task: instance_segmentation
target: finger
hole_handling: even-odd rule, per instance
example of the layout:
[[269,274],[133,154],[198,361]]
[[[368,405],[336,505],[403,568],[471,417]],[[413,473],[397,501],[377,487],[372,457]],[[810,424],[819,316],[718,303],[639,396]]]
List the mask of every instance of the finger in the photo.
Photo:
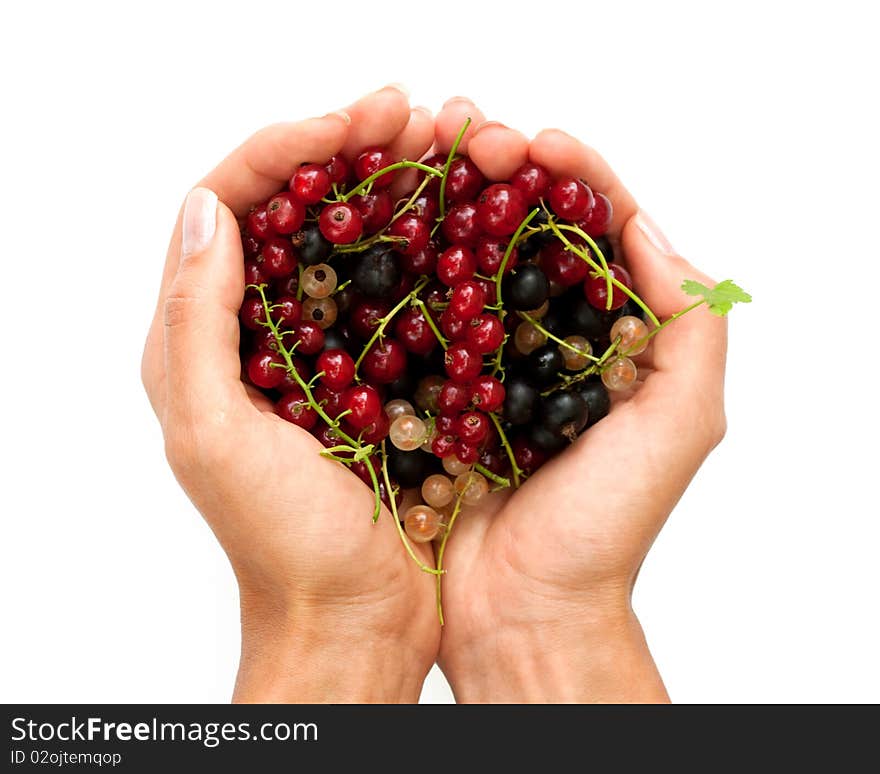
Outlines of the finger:
[[243,296],[243,258],[237,222],[232,212],[209,189],[195,188],[187,197],[182,220],[181,257],[178,270],[171,282],[164,305],[164,347],[167,388],[167,420],[170,425],[188,427],[221,421],[247,398],[240,379],[238,310]]
[[[703,306],[685,314],[655,336],[653,342],[652,366],[654,370],[636,396],[639,401],[664,400],[667,405],[664,414],[682,423],[707,422],[723,422],[723,388],[727,343],[727,320],[711,313]],[[677,255],[662,233],[645,213],[640,212],[624,224],[622,242],[635,286],[641,297],[662,321],[692,303],[696,299],[680,290],[684,279],[694,279],[712,287],[714,282]]]
[[528,160],[529,142],[527,137],[519,131],[509,128],[498,122],[490,121],[478,126],[468,145],[468,155],[488,179],[496,181],[509,179],[514,172]]
[[341,150],[348,136],[352,119],[345,111],[294,123],[279,123],[260,130],[234,151],[198,184],[210,189],[237,215],[244,215],[250,206],[277,193],[301,164],[309,162],[322,163]]
[[467,119],[471,118],[471,122],[459,146],[459,151],[463,153],[467,152],[470,139],[474,136],[477,127],[485,121],[485,117],[472,101],[465,97],[453,97],[444,104],[435,121],[435,149],[437,153],[447,154],[452,147],[459,132]]
[[372,146],[388,146],[395,137],[406,127],[410,117],[410,111],[407,94],[398,86],[390,85],[364,97],[345,109],[351,118],[351,126],[344,144],[342,151],[347,158],[352,159],[365,148]]
[[[434,120],[431,111],[425,107],[413,107],[407,125],[389,146],[389,151],[395,159],[405,159],[411,161],[419,161],[430,149],[434,139]],[[397,175],[391,187],[392,193],[395,197],[400,197],[405,193],[414,189],[419,173],[415,170],[401,170]]]
[[544,167],[555,177],[570,175],[582,178],[593,188],[608,197],[613,207],[613,216],[609,232],[616,235],[624,225],[637,211],[637,204],[607,163],[595,150],[568,134],[557,129],[545,129],[532,140],[529,149],[529,157],[531,161]]

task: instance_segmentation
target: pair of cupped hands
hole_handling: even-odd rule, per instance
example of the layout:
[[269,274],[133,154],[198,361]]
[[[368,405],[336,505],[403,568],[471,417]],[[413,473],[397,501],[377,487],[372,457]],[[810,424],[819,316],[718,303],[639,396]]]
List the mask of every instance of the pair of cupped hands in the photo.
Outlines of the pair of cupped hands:
[[[485,117],[468,98],[452,98],[434,118],[426,108],[411,108],[404,91],[390,85],[324,117],[274,125],[259,131],[210,172],[187,197],[170,242],[157,306],[143,357],[143,381],[164,432],[167,456],[176,476],[227,552],[241,590],[242,653],[234,701],[385,702],[417,701],[427,671],[438,662],[459,701],[654,701],[667,696],[630,603],[633,585],[648,549],[697,469],[724,433],[723,384],[727,323],[701,308],[663,331],[639,359],[640,389],[565,451],[546,464],[517,491],[494,493],[479,507],[465,509],[448,544],[442,583],[445,625],[440,627],[435,600],[435,576],[421,571],[404,550],[390,513],[383,507],[378,523],[372,523],[373,492],[343,466],[320,456],[321,444],[305,431],[277,417],[269,400],[241,381],[238,311],[244,292],[243,257],[236,217],[282,188],[299,165],[377,145],[389,147],[396,157],[417,160],[430,152],[448,152],[467,116],[473,120],[460,145],[489,180],[503,180],[528,159],[559,175],[579,176],[611,199],[615,211],[609,234],[642,296],[662,320],[690,300],[679,290],[683,278],[709,281],[677,254],[597,152],[568,134],[551,128],[532,138]],[[425,563],[433,564],[431,544],[417,546]],[[400,195],[416,180],[405,176],[394,183]]]

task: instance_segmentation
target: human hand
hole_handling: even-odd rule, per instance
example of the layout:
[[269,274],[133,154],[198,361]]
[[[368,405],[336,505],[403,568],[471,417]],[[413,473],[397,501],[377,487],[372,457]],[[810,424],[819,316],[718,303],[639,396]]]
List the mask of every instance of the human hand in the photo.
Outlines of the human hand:
[[366,97],[342,112],[297,123],[272,125],[253,136],[210,173],[189,196],[170,240],[157,308],[143,353],[143,381],[164,433],[168,460],[181,485],[208,522],[229,557],[240,587],[243,639],[235,701],[417,701],[422,682],[436,656],[439,640],[432,576],[421,572],[403,550],[389,513],[384,508],[377,525],[370,522],[374,494],[348,469],[319,455],[322,446],[310,433],[275,416],[271,402],[240,379],[238,310],[244,294],[243,256],[236,217],[279,190],[301,163],[325,160],[339,151],[348,156],[371,144],[387,146],[399,157],[419,159],[433,142],[433,120],[426,110],[411,109],[401,91],[388,87]]
[[[726,351],[726,321],[700,308],[664,330],[638,359],[640,388],[627,401],[616,401],[609,416],[541,468],[516,493],[498,492],[460,516],[450,537],[444,560],[443,603],[445,618],[439,661],[459,701],[654,701],[668,698],[631,607],[632,587],[647,551],[699,466],[724,433],[723,382]],[[679,289],[686,277],[714,284],[675,253],[603,160],[594,151],[559,130],[545,130],[530,142],[520,133],[496,123],[483,124],[483,115],[468,99],[450,100],[436,119],[437,146],[447,150],[467,115],[474,121],[461,146],[489,179],[505,179],[527,159],[545,166],[554,176],[580,176],[611,199],[615,212],[609,235],[642,297],[662,319],[693,301]]]

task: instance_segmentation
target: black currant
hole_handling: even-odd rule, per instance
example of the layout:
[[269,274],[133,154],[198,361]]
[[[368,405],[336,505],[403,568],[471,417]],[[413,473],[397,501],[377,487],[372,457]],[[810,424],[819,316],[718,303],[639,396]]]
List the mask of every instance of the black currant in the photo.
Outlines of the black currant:
[[396,449],[393,445],[389,445],[388,452],[388,465],[390,475],[396,479],[402,488],[411,488],[420,486],[424,479],[439,469],[439,459],[431,454],[418,449],[411,451],[403,451]]
[[593,425],[607,415],[610,409],[610,400],[608,392],[597,375],[577,384],[574,388],[587,405],[588,415],[588,427]]
[[506,392],[504,407],[504,419],[512,425],[518,425],[525,424],[531,421],[535,404],[539,396],[538,391],[523,378],[508,378],[505,384]]
[[313,225],[305,228],[292,236],[293,245],[298,249],[299,262],[307,266],[311,266],[326,262],[332,252],[333,246],[321,233],[317,225]]
[[605,235],[593,239],[608,264],[615,262],[614,250],[613,249],[611,243]]
[[573,441],[586,425],[588,418],[588,406],[583,397],[575,391],[559,391],[552,393],[541,400],[538,407],[538,423],[554,432],[559,432],[568,440]]
[[388,245],[374,245],[359,256],[352,272],[351,279],[353,287],[359,292],[367,296],[376,297],[387,297],[393,292],[400,282],[401,273],[397,257],[393,250]]
[[564,369],[564,359],[556,343],[550,343],[536,349],[527,356],[526,367],[526,373],[533,383],[540,386],[547,386],[558,378],[558,373]]
[[568,308],[566,317],[570,331],[575,335],[581,335],[594,342],[606,339],[612,325],[619,315],[619,311],[603,312],[598,310],[587,301],[582,292],[578,292],[579,297],[573,297]]
[[524,311],[536,309],[542,305],[549,295],[549,282],[541,269],[533,264],[527,264],[517,267],[512,274],[505,277],[506,288],[503,289],[503,301],[515,310]]
[[530,427],[528,433],[528,437],[537,447],[543,451],[556,451],[561,449],[570,442],[559,429],[551,429],[543,425],[538,424]]

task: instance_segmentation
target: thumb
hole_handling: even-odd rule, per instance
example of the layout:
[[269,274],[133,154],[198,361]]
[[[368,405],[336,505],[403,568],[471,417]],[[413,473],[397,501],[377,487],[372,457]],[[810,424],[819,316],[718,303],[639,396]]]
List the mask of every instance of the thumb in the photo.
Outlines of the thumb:
[[238,313],[244,290],[243,256],[237,221],[232,213],[209,188],[197,187],[187,195],[182,219],[180,262],[165,302],[165,362],[168,390],[168,409],[173,421],[189,422],[200,416],[223,417],[228,408],[241,399]]
[[[718,413],[723,425],[723,386],[727,344],[727,319],[712,314],[703,305],[674,321],[653,339],[653,368],[661,378],[647,381],[645,387],[646,397],[669,396],[675,413],[692,412],[700,406],[711,415]],[[664,235],[646,213],[639,211],[626,222],[622,232],[621,241],[633,282],[640,295],[662,321],[696,301],[681,290],[683,279],[694,279],[711,287],[716,283],[678,255]]]

